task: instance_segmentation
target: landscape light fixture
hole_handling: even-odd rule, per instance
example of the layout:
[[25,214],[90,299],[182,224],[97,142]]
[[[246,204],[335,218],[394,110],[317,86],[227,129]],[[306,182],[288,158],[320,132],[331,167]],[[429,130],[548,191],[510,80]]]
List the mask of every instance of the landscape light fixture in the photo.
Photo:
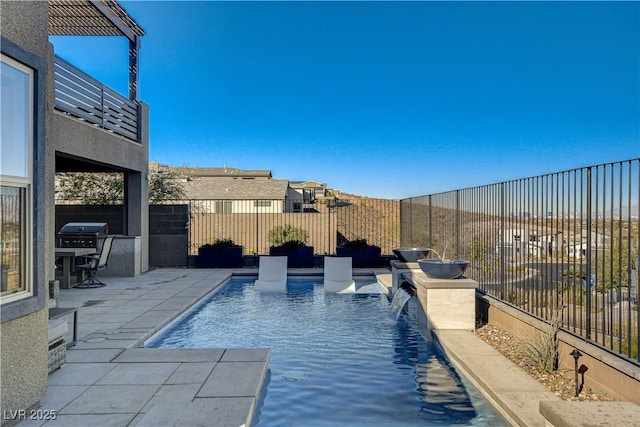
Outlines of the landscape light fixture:
[[579,377],[578,360],[582,355],[582,354],[577,348],[573,348],[575,349],[569,354],[574,357],[575,367],[575,396],[578,397],[579,395],[580,390]]

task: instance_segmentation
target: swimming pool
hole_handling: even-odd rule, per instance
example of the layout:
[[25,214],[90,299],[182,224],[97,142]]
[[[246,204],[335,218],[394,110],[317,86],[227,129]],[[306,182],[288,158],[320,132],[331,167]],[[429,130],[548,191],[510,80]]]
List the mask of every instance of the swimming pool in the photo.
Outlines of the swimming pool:
[[417,328],[414,305],[396,320],[391,314],[389,297],[378,294],[325,294],[321,279],[289,280],[286,293],[261,293],[253,289],[253,279],[233,279],[194,310],[148,342],[147,347],[174,348],[228,348],[271,347],[272,354],[262,402],[258,405],[253,424],[259,426],[345,426],[506,425],[497,413],[481,399],[479,393],[463,383],[436,344],[423,338]]

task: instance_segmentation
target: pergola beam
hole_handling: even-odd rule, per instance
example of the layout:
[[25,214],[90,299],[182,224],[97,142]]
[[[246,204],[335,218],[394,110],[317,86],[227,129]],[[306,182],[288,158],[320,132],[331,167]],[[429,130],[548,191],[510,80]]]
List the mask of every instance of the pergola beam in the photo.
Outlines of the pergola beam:
[[89,36],[125,36],[129,41],[129,98],[136,101],[138,94],[138,52],[140,48],[140,37],[146,33],[116,0],[49,0],[49,35]]

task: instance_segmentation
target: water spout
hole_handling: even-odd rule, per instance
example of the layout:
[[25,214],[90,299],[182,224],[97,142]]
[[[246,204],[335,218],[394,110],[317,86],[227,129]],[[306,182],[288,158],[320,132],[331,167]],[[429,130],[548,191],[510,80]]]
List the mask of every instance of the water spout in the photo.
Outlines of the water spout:
[[396,321],[399,317],[406,304],[412,297],[416,295],[416,289],[411,284],[407,282],[403,282],[393,295],[391,306],[391,314]]
[[417,291],[415,287],[411,284],[410,283],[405,281],[400,286],[400,288],[404,290],[405,292],[411,296],[417,296]]
[[435,249],[431,249],[432,252],[435,253],[435,254],[440,261],[444,263],[445,261],[445,257],[447,249],[447,245],[445,245],[442,255],[439,254]]

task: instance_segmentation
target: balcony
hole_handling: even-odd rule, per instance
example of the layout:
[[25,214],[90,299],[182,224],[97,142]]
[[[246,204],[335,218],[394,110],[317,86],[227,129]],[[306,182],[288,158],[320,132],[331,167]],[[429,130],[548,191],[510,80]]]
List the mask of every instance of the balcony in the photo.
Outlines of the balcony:
[[137,101],[128,99],[75,67],[56,55],[55,60],[55,108],[60,111],[79,120],[126,138],[140,144],[140,105]]
[[127,98],[81,71],[59,57],[55,56],[55,108],[60,111],[92,126],[101,128],[108,132],[118,135],[138,143],[142,143],[141,128],[141,107],[138,101],[138,53],[140,46],[140,37],[146,33],[129,14],[116,2],[96,2],[84,0],[70,2],[66,0],[49,0],[49,35],[54,36],[125,36],[129,42],[129,58],[128,62],[129,80],[129,93]]

